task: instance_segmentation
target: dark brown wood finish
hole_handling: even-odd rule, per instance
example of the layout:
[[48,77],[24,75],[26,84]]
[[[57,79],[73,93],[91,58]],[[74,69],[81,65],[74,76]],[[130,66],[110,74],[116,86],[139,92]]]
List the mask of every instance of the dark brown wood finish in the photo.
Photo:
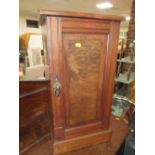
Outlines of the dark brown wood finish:
[[104,81],[105,83],[103,98],[103,107],[104,111],[103,116],[104,125],[105,129],[108,129],[109,127],[110,117],[111,113],[111,109],[112,99],[114,88],[114,83],[115,73],[116,65],[117,53],[118,41],[119,35],[120,23],[118,22],[113,22],[112,20],[111,25],[111,26],[109,38],[109,45],[107,51],[108,49],[106,60],[105,70],[106,74]]
[[64,141],[55,142],[54,145],[54,154],[56,155],[72,151],[80,149],[86,147],[95,145],[101,143],[109,141],[110,138],[111,140],[111,131],[105,130],[107,131],[98,132],[91,134],[87,134],[83,136],[79,136],[73,139],[64,140]]
[[[104,143],[99,144],[88,147],[81,149],[76,150],[78,151],[73,151],[62,154],[63,155],[115,155],[118,151],[121,145],[125,139],[129,132],[130,127],[122,121],[121,120],[117,120],[112,116],[111,115],[110,128],[111,128],[113,132],[112,137],[110,142]],[[52,142],[49,136],[43,140],[39,142],[28,150],[23,153],[22,155],[53,155],[51,149],[52,151]]]
[[20,92],[19,90],[20,95],[23,95],[28,93],[39,89],[47,87],[45,88],[49,88],[49,81],[45,80],[41,81],[20,81],[19,84],[19,88]]
[[[102,142],[105,142],[110,140],[111,131],[109,129],[112,97],[113,91],[116,62],[117,47],[119,31],[120,21],[122,17],[107,16],[77,13],[41,11],[42,19],[45,18],[47,37],[47,46],[49,54],[50,76],[50,82],[51,98],[52,100],[50,109],[53,115],[52,121],[53,123],[53,138],[54,154],[58,154],[77,149]],[[60,96],[55,96],[53,89],[54,79],[57,75],[59,77],[62,87]],[[101,136],[101,140],[96,140]],[[74,144],[76,140],[76,145]]]
[[63,17],[73,17],[82,18],[95,19],[108,20],[113,21],[117,21],[121,22],[119,21],[124,20],[124,17],[120,16],[108,15],[98,14],[88,13],[76,12],[64,11],[48,10],[43,9],[41,10],[40,11],[41,16],[42,14],[41,19],[44,16],[48,16]]
[[50,95],[49,94],[49,81],[31,81],[27,82],[20,82],[19,87],[20,87],[19,110],[19,124],[20,128],[19,128],[20,148],[20,154],[21,154],[28,150],[39,142],[43,140],[51,134],[50,129],[49,110]]

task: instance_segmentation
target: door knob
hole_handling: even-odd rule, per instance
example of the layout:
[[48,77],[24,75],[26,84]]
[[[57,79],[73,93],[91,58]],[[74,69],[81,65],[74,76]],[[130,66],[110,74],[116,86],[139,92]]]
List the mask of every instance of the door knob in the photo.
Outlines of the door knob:
[[57,75],[56,77],[55,75],[54,80],[53,88],[55,96],[60,96],[61,90],[61,85],[60,80]]

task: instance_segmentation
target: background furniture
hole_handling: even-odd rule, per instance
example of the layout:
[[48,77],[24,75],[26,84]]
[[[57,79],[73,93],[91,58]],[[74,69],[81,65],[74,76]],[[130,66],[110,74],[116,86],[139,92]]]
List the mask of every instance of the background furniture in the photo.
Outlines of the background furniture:
[[52,116],[51,123],[53,137],[52,138],[53,150],[54,154],[59,154],[104,142],[110,141],[111,137],[111,131],[109,128],[111,112],[111,107],[114,84],[116,62],[120,22],[124,18],[115,16],[107,16],[92,14],[52,11],[42,10],[40,11],[41,17],[41,21],[44,35],[46,35],[47,44],[47,48],[49,55],[50,84],[51,96],[51,106],[50,111]]
[[42,38],[42,34],[34,33],[26,33],[19,36],[19,37],[22,42],[23,46],[26,48],[38,48],[43,49]]
[[37,65],[29,67],[26,67],[25,75],[24,80],[30,81],[28,80],[35,80],[33,81],[37,80],[46,79],[44,76],[45,71],[45,67],[42,63],[41,65]]
[[[135,44],[134,39],[135,41],[135,0],[133,0],[132,4],[131,13],[131,19],[129,23],[128,29],[127,38],[122,40],[122,45],[118,54],[118,61],[117,59],[118,66],[117,64],[118,68],[116,78],[115,90],[113,106],[113,115],[120,118],[125,120],[125,122],[129,123],[133,116],[135,109],[134,104],[135,106],[135,79],[134,75],[135,69],[135,47],[134,49]],[[123,114],[127,113],[126,114],[126,115]]]
[[46,68],[48,68],[47,57],[46,51],[44,50],[43,49],[43,41],[42,41],[44,37],[42,34],[30,33],[25,33],[27,34],[20,35],[19,44],[19,66],[22,73],[20,77],[20,80],[26,80],[24,81],[31,80],[39,80],[44,78],[48,78],[49,76],[47,75],[48,73]]
[[[20,154],[24,155],[27,151],[36,146],[41,142],[45,141],[45,140],[50,138],[51,133],[50,135],[49,112],[49,105],[50,101],[49,88],[49,81],[23,81],[19,83],[20,94],[19,95],[19,146]],[[45,155],[42,151],[42,155]]]
[[43,64],[43,62],[41,54],[41,49],[39,48],[28,48],[27,50],[29,62],[30,66],[34,66]]
[[[119,118],[123,119],[128,123],[129,120],[129,123],[132,116],[132,113],[134,113],[135,92],[135,74],[134,70],[135,66],[134,67],[135,60],[135,56],[134,41],[132,40],[129,47],[130,50],[131,51],[126,54],[125,55],[126,48],[124,45],[124,41],[122,41],[122,45],[119,52],[117,62],[117,71],[115,81],[116,81],[115,86],[115,92],[113,98],[114,98],[112,108],[113,112],[112,110],[113,115]],[[127,117],[126,115],[127,113]],[[126,42],[125,43],[126,45]]]

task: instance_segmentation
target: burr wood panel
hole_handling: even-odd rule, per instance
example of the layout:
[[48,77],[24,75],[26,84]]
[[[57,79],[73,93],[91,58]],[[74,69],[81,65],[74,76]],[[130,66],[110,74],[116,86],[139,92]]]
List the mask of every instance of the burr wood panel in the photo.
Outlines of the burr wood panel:
[[103,34],[91,34],[67,33],[63,33],[63,57],[65,58],[63,62],[64,68],[65,81],[67,90],[65,93],[68,103],[66,101],[66,120],[67,126],[76,126],[80,125],[85,124],[89,122],[97,120],[100,110],[98,114],[98,109],[100,109],[101,104],[98,98],[100,94],[98,93],[100,81],[99,77],[103,74],[103,67],[102,63],[104,63],[104,59],[106,48],[106,42],[107,36]]

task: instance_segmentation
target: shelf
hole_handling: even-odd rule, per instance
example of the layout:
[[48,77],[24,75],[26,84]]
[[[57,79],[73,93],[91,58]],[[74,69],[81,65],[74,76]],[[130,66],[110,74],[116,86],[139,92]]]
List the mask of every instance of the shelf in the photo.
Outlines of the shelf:
[[130,56],[128,56],[121,59],[118,59],[117,62],[121,62],[131,64],[135,63],[135,58],[134,56],[132,61]]
[[125,84],[129,84],[134,81],[135,77],[135,73],[133,72],[130,73],[130,78],[128,81],[127,78],[128,74],[127,76],[128,72],[124,72],[126,73],[120,73],[119,75],[115,80],[116,82],[120,82]]
[[117,95],[122,96],[127,96],[125,97],[129,96],[130,92],[130,87],[127,85],[123,85],[122,87],[118,89],[117,87],[117,92],[116,90],[117,94]]
[[115,93],[113,96],[114,100],[115,99],[126,101],[132,104],[133,105],[135,105],[135,103],[131,101],[128,97],[120,95]]
[[25,97],[39,93],[45,91],[49,90],[48,89],[47,87],[42,87],[44,88],[37,89],[29,92],[21,93],[19,96],[19,98],[21,98]]

